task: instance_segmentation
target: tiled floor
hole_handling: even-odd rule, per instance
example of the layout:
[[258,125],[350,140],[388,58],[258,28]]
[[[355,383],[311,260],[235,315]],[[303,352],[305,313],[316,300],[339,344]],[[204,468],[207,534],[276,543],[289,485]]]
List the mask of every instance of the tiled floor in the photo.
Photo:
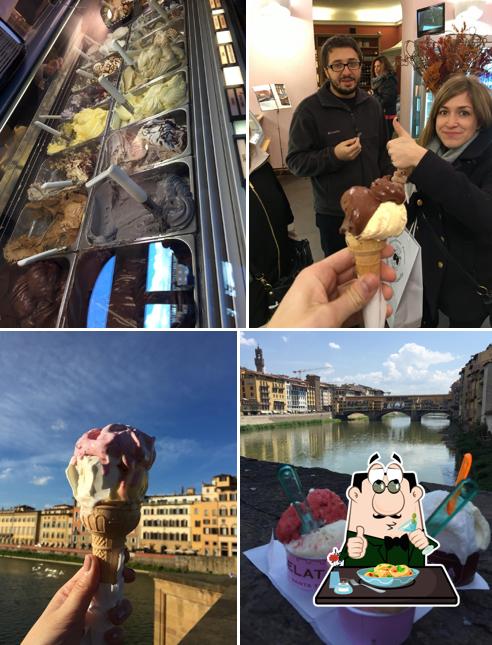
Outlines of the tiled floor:
[[[290,203],[294,216],[295,229],[300,239],[309,239],[314,261],[322,260],[324,256],[320,244],[319,232],[316,226],[312,195],[311,183],[310,179],[297,177],[290,175],[280,175],[279,179],[285,191]],[[441,314],[439,323],[439,327],[445,328],[449,325],[448,320],[445,316]],[[490,328],[489,318],[482,326],[484,328]]]

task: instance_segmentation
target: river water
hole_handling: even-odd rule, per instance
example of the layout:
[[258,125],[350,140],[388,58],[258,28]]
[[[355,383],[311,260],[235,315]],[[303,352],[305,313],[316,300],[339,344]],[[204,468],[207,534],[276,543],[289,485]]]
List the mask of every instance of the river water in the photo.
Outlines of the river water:
[[453,485],[455,478],[454,456],[444,443],[439,431],[450,425],[447,420],[427,418],[420,422],[411,422],[408,417],[390,417],[378,422],[349,422],[345,421],[335,424],[324,421],[319,425],[298,425],[283,429],[242,431],[240,437],[241,455],[261,460],[288,463],[298,466],[326,468],[336,472],[349,473],[366,469],[369,455],[378,451],[384,464],[389,461],[394,450],[400,455],[405,469],[417,472],[419,481]]
[[[42,612],[54,594],[76,571],[77,567],[57,562],[40,562],[15,558],[0,557],[0,645],[18,645]],[[153,645],[153,578],[145,573],[138,573],[135,582],[125,586],[125,596],[130,599],[133,607],[132,615],[124,624],[126,642],[130,645]],[[42,564],[43,572],[46,567],[64,571],[63,575],[56,578],[36,575],[31,569]]]

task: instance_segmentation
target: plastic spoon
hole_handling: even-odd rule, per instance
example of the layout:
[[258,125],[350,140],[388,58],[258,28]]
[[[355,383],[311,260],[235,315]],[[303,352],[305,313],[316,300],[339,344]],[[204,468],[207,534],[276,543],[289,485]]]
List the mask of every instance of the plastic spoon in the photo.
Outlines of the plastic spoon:
[[[477,485],[472,479],[465,479],[460,482],[449,494],[426,521],[426,528],[428,533],[435,537],[463,507],[477,495],[479,490]],[[447,504],[454,498],[456,499],[454,511],[450,514],[447,511]]]
[[120,45],[117,41],[114,41],[112,45],[113,49],[120,55],[128,66],[134,66],[135,62]]
[[302,490],[301,484],[297,473],[293,467],[289,465],[284,465],[279,468],[277,475],[284,492],[289,500],[293,505],[301,522],[301,534],[307,534],[319,528],[322,524],[313,517],[312,512]]
[[66,136],[57,130],[39,121],[34,121],[34,125],[43,130],[53,135],[58,138],[60,138],[69,144],[71,144],[71,139]]
[[108,77],[101,76],[98,80],[99,84],[120,104],[132,114],[134,114],[134,108],[127,100],[124,95],[120,93],[116,87],[106,78]]
[[[473,458],[471,453],[466,453],[463,457],[461,465],[455,482],[455,486],[467,478],[471,468]],[[447,509],[447,513],[449,514],[453,513],[456,503],[457,494],[455,494],[453,498],[448,502]]]
[[158,13],[164,18],[167,18],[167,14],[165,10],[155,1],[157,0],[149,0],[149,5]]

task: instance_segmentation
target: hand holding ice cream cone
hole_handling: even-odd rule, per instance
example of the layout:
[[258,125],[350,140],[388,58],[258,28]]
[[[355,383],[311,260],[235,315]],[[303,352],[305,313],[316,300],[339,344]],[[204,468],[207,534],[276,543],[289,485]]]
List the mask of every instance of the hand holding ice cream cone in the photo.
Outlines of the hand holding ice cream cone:
[[[394,182],[388,176],[374,181],[369,188],[361,186],[355,186],[346,191],[341,197],[341,205],[345,215],[340,231],[345,234],[346,243],[354,256],[358,278],[371,273],[380,278],[381,253],[385,246],[387,238],[399,236],[405,227],[407,219],[406,209],[404,205],[405,193],[402,185]],[[365,312],[365,327],[384,327],[385,315],[385,304],[380,290],[366,307]]]
[[147,490],[148,478],[147,473],[155,459],[154,439],[134,428],[118,424],[111,424],[101,428],[91,429],[77,441],[74,454],[67,469],[67,475],[75,497],[81,509],[81,519],[92,536],[92,550],[100,562],[100,586],[89,608],[89,624],[82,643],[93,645],[103,641],[103,635],[108,623],[107,612],[121,600],[126,537],[138,524],[140,517],[140,504]]

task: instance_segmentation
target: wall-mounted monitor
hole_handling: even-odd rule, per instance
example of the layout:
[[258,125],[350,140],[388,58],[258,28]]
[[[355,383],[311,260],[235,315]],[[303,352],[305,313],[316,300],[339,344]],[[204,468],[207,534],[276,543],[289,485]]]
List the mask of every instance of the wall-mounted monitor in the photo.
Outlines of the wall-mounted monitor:
[[423,8],[417,10],[417,35],[419,38],[423,36],[443,33],[445,30],[445,3],[435,5]]

